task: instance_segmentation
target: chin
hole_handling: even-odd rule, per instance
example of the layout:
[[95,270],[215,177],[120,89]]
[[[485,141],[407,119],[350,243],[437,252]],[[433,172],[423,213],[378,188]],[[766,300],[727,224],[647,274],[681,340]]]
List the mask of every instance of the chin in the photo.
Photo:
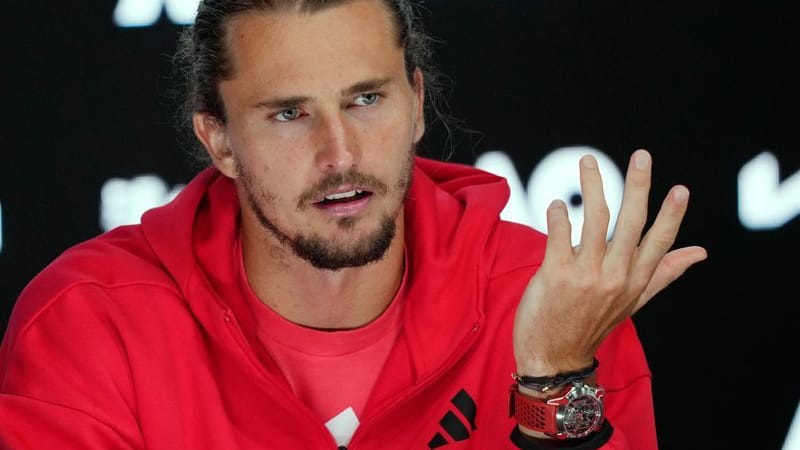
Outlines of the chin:
[[350,232],[348,237],[344,237],[344,243],[341,236],[333,240],[327,240],[317,236],[299,236],[294,239],[292,247],[295,254],[317,268],[331,270],[337,270],[345,268],[360,267],[381,260],[389,249],[396,233],[395,217],[386,216],[374,230],[357,238]]

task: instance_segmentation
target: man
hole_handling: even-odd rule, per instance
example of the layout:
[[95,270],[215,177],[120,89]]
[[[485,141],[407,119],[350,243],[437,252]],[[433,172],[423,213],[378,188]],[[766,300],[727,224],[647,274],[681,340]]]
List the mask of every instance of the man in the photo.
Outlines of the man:
[[580,245],[572,248],[565,205],[555,201],[548,210],[548,236],[498,218],[509,193],[504,180],[472,168],[415,157],[414,149],[424,132],[427,70],[424,41],[406,0],[280,1],[206,0],[181,44],[190,62],[190,108],[193,131],[213,162],[172,203],[144,214],[141,225],[120,228],[68,250],[31,283],[19,298],[0,351],[0,448],[183,449],[336,449],[515,448],[656,449],[649,370],[629,316],[706,254],[699,246],[669,251],[687,207],[688,191],[680,185],[672,189],[644,237],[651,161],[644,149],[632,154],[615,236],[606,241],[609,216],[595,159],[587,155],[580,163],[586,218]]

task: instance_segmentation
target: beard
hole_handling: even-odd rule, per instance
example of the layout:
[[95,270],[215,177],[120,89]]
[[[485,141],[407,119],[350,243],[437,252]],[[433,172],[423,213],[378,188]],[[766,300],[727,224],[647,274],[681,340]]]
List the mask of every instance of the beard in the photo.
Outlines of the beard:
[[[282,245],[289,248],[298,257],[308,262],[315,268],[335,271],[345,268],[360,267],[382,259],[395,237],[397,224],[396,220],[403,205],[412,181],[414,154],[412,150],[402,168],[402,172],[395,189],[401,193],[398,206],[381,217],[376,228],[365,236],[346,245],[339,244],[316,234],[298,234],[293,236],[278,227],[275,222],[266,214],[264,205],[270,203],[273,197],[264,191],[256,177],[245,169],[237,159],[236,169],[245,191],[248,205],[263,228],[273,235]],[[350,169],[351,171],[332,174],[324,178],[313,187],[302,194],[297,202],[297,210],[302,211],[312,206],[311,199],[317,198],[326,191],[342,184],[351,184],[367,187],[375,195],[386,195],[390,193],[388,186],[376,178]],[[351,229],[355,226],[357,219],[349,217],[337,219],[337,225],[342,229]]]

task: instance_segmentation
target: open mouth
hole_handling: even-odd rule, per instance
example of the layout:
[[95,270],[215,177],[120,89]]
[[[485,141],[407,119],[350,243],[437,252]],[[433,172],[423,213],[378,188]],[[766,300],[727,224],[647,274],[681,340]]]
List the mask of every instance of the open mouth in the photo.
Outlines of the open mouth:
[[372,195],[372,192],[363,190],[352,190],[350,191],[333,194],[326,196],[320,201],[316,202],[315,205],[324,206],[344,204],[361,200]]

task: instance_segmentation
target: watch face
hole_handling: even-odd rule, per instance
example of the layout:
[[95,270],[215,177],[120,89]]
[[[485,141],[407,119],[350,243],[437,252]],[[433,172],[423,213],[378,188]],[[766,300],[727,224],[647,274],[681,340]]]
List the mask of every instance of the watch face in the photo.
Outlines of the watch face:
[[602,405],[600,401],[593,396],[586,395],[572,399],[565,407],[559,418],[557,415],[557,421],[562,426],[558,427],[563,430],[569,438],[577,438],[585,436],[596,430],[602,419]]

